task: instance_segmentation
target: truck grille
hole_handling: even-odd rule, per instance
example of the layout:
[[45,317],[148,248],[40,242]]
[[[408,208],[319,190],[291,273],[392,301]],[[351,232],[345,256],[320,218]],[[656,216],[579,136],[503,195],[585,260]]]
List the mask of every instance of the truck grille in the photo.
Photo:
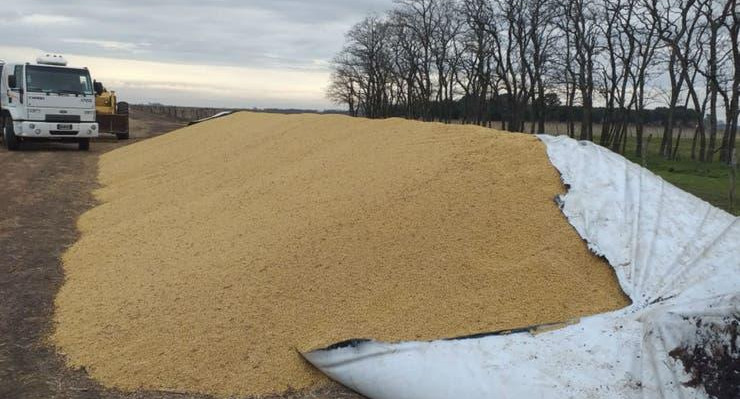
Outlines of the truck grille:
[[56,136],[73,136],[78,135],[79,132],[77,131],[50,131],[50,134]]
[[64,123],[64,122],[71,123],[79,123],[81,119],[79,115],[46,115],[45,122]]

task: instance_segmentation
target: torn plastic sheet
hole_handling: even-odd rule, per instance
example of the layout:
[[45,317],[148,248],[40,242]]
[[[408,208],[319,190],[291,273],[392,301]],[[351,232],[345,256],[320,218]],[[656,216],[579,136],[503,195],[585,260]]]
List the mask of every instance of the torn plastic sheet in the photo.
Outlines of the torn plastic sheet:
[[223,117],[228,116],[236,112],[238,112],[234,110],[230,110],[232,111],[225,111],[217,113],[214,115],[201,119],[189,122],[187,126],[190,126],[204,122]]
[[593,251],[605,257],[615,270],[623,290],[634,301],[630,307],[614,312],[588,317],[564,328],[537,334],[526,332],[452,340],[392,343],[358,340],[303,354],[307,360],[335,380],[372,399],[497,398],[740,398],[738,375],[732,371],[740,357],[738,337],[740,318],[740,224],[739,219],[669,184],[647,170],[599,146],[562,137],[540,136],[569,191],[558,199],[564,214]]

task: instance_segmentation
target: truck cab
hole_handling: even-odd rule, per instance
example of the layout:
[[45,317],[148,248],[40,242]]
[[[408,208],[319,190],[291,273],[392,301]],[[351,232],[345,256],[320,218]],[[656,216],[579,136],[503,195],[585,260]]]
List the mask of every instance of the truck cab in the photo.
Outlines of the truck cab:
[[37,59],[35,63],[7,63],[0,65],[0,123],[4,145],[10,150],[17,150],[22,142],[31,141],[56,141],[77,143],[80,150],[89,150],[90,139],[98,136],[98,127],[95,110],[95,94],[91,77],[87,68],[68,68],[66,60],[60,56],[46,55]]

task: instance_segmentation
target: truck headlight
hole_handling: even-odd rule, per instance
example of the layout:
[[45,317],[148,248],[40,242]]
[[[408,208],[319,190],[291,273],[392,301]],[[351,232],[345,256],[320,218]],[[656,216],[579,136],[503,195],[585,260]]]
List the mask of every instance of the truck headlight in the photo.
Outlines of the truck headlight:
[[29,123],[29,128],[31,129],[35,129],[35,124],[31,123],[30,125]]
[[91,128],[92,132],[93,131],[97,130],[98,126],[96,125],[92,125]]

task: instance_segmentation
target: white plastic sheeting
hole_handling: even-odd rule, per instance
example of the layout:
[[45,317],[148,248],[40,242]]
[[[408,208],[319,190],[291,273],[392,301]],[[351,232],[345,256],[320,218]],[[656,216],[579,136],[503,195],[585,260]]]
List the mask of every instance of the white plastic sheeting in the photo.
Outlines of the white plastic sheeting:
[[228,116],[238,111],[224,111],[215,114],[209,117],[189,122],[187,126],[190,126],[204,122],[223,117]]
[[740,316],[740,220],[667,183],[654,174],[601,147],[563,137],[541,136],[550,158],[569,190],[557,200],[564,214],[594,252],[605,257],[614,268],[623,290],[634,302],[627,309],[582,319],[578,324],[539,334],[528,332],[429,342],[386,343],[371,341],[355,341],[304,354],[309,361],[333,379],[372,399],[513,398],[688,398],[734,397],[740,383],[727,374],[727,364],[738,361],[738,324]]

